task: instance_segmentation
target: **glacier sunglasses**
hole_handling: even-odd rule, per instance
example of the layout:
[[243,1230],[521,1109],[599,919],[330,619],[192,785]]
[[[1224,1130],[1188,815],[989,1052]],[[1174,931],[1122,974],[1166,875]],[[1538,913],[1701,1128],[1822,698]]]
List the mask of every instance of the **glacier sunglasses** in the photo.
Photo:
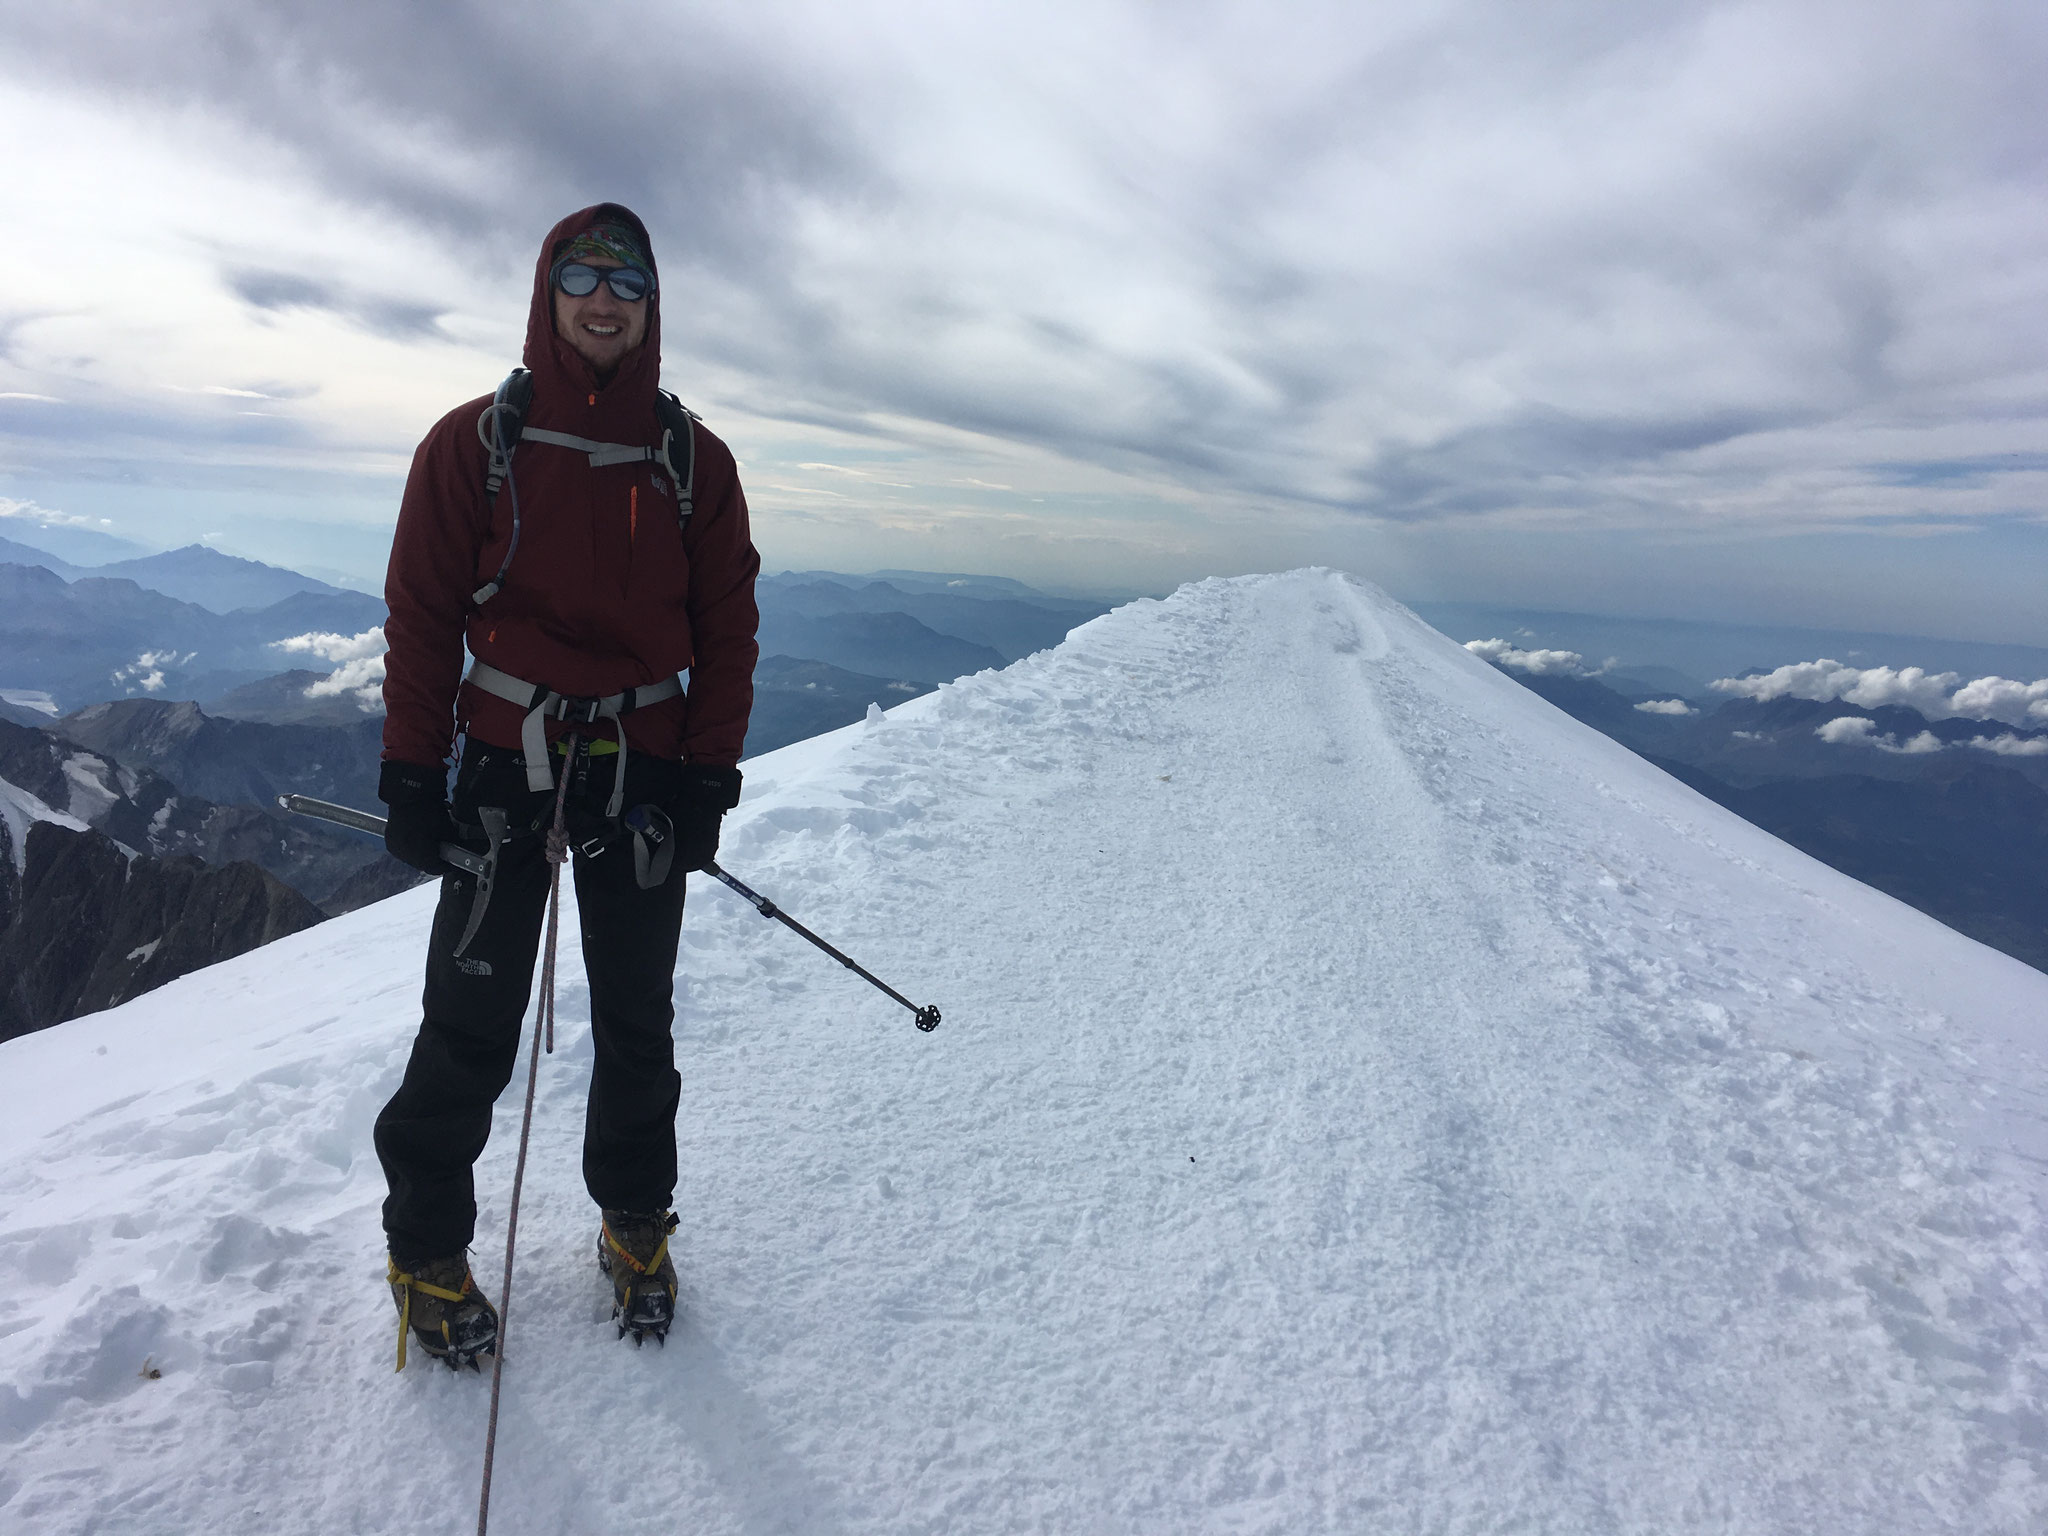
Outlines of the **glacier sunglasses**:
[[550,275],[553,285],[569,296],[581,298],[594,293],[601,281],[607,284],[614,295],[623,301],[636,302],[645,298],[655,287],[653,278],[645,270],[630,266],[600,268],[581,261],[565,261],[557,264]]

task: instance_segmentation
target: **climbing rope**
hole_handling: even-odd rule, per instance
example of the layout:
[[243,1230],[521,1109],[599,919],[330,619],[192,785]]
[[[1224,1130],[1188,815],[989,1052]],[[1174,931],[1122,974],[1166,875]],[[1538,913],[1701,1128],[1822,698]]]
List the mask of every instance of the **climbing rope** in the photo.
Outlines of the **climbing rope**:
[[532,1122],[538,1064],[544,1032],[547,1052],[553,1054],[555,983],[561,873],[569,854],[565,817],[565,797],[578,736],[570,734],[567,759],[559,770],[553,823],[546,836],[545,855],[551,868],[549,906],[539,1007],[530,1055],[523,1119],[508,1217],[507,1244],[484,1456],[477,1536],[486,1536],[503,1370],[509,1326],[509,1305],[516,1239],[517,1221]]

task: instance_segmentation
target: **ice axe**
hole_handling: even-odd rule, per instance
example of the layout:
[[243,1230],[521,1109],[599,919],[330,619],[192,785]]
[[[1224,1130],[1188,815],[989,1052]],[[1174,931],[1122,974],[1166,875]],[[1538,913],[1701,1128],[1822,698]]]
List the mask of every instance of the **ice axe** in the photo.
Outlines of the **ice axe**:
[[[475,877],[476,891],[466,926],[453,954],[460,959],[477,932],[492,895],[500,853],[508,828],[507,814],[501,807],[479,806],[477,814],[489,842],[488,851],[481,854],[455,843],[443,842],[438,849],[445,862]],[[348,807],[297,794],[277,795],[277,804],[288,812],[308,816],[382,837],[386,829],[386,819]]]

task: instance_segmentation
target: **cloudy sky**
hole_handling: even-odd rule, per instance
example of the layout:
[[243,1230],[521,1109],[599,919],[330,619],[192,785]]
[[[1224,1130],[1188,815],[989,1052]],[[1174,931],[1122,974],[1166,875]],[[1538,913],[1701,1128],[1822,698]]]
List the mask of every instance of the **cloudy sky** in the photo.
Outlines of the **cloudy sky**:
[[0,535],[63,519],[158,547],[191,541],[376,582],[409,452],[430,422],[516,361],[536,241],[563,211],[615,197],[647,218],[664,266],[665,378],[739,453],[769,567],[969,569],[1088,589],[1159,590],[1187,577],[1322,562],[1357,570],[1403,595],[1621,613],[1827,624],[2048,644],[2048,113],[2048,11],[2035,0],[1293,4],[614,4],[597,11],[521,3],[0,3],[0,178]]

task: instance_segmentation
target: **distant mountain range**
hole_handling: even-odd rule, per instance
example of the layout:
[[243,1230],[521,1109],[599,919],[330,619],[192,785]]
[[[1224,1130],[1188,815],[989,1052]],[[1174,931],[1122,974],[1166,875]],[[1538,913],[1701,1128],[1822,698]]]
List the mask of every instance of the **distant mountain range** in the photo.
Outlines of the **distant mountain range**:
[[34,517],[10,516],[0,522],[10,539],[23,540],[40,562],[44,558],[57,558],[90,568],[108,562],[144,557],[153,552],[148,547],[134,541],[75,524],[46,521]]
[[[100,567],[80,567],[13,540],[0,539],[0,690],[47,693],[63,713],[119,696],[200,700],[212,714],[280,723],[343,723],[357,706],[351,697],[309,698],[305,690],[320,674],[304,669],[305,653],[283,651],[279,642],[314,633],[357,635],[384,623],[381,600],[198,546]],[[847,724],[874,703],[907,696],[894,682],[928,687],[1056,645],[1073,626],[1108,611],[1103,604],[1037,594],[1019,582],[898,573],[895,582],[812,572],[765,577],[759,584],[762,653],[833,667],[840,678],[826,691],[859,690],[855,677],[878,680],[884,691],[857,702],[847,695]],[[27,719],[19,704],[0,706],[0,719]]]
[[0,537],[0,563],[42,566],[69,581],[84,579],[126,579],[148,589],[223,614],[245,609],[266,608],[300,591],[332,595],[345,590],[297,572],[225,554],[200,543],[165,552],[93,565],[72,564],[28,545]]
[[84,576],[69,581],[45,566],[0,564],[0,688],[45,691],[66,711],[113,697],[208,698],[276,673],[297,658],[279,649],[278,642],[309,633],[355,634],[382,624],[386,612],[380,598],[334,589],[296,591],[263,608],[221,613],[165,594],[127,578]]
[[[984,586],[977,591],[919,589],[895,583],[814,574],[802,577],[787,574],[764,578],[757,587],[765,633],[771,624],[789,632],[794,645],[763,642],[763,651],[826,659],[831,647],[852,644],[869,647],[923,643],[923,637],[900,625],[887,630],[862,625],[870,617],[907,616],[932,636],[958,638],[979,651],[930,651],[932,664],[920,672],[905,668],[906,655],[891,653],[895,666],[875,669],[942,682],[987,665],[1000,666],[1060,643],[1071,629],[1110,610],[1105,605],[1033,595],[1028,588]],[[831,659],[858,667],[852,651],[841,648]]]

